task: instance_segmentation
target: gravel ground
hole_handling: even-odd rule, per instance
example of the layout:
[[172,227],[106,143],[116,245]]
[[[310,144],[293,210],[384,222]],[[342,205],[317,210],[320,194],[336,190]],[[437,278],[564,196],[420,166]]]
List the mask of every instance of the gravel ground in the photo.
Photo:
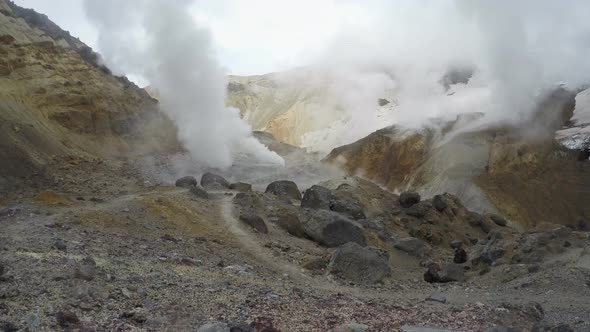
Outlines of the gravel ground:
[[[575,331],[590,331],[590,283],[588,249],[581,249],[546,264],[536,273],[519,273],[507,279],[519,266],[508,265],[496,267],[485,276],[471,278],[465,283],[431,284],[422,281],[423,269],[413,263],[394,265],[393,277],[385,283],[373,286],[356,286],[332,276],[305,270],[300,266],[304,257],[326,253],[325,249],[308,240],[295,238],[271,225],[270,234],[257,234],[237,223],[227,208],[232,196],[225,193],[213,193],[210,200],[195,198],[185,190],[166,186],[145,187],[138,181],[117,182],[116,178],[103,177],[85,186],[75,184],[59,187],[60,193],[40,190],[21,191],[16,197],[4,196],[0,217],[0,259],[2,274],[0,281],[0,326],[6,331],[194,331],[205,323],[218,321],[251,324],[261,331],[332,331],[342,324],[355,323],[368,325],[367,331],[399,331],[404,326],[426,326],[459,331],[484,331],[495,326],[512,326],[522,331],[552,329],[565,322]],[[425,300],[432,294],[439,292],[445,303]]]

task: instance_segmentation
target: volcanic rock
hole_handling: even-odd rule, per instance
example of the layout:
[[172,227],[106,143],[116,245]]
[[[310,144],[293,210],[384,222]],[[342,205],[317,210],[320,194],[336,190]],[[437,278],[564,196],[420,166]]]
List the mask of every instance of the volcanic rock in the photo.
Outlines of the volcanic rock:
[[327,247],[335,247],[350,242],[354,242],[362,246],[366,245],[365,237],[360,226],[351,220],[331,211],[321,210],[316,210],[308,220],[304,222],[304,229],[306,234],[315,241]]
[[247,192],[252,190],[252,185],[247,183],[241,182],[238,182],[230,184],[229,189],[238,191],[243,192]]
[[429,254],[432,250],[431,246],[424,241],[417,238],[411,237],[406,237],[408,238],[403,238],[397,241],[394,245],[395,248],[405,252],[413,256],[420,257],[420,258],[424,257]]
[[448,206],[448,205],[444,196],[440,195],[435,195],[433,198],[433,199],[432,203],[435,209],[441,212],[445,210]]
[[334,274],[340,275],[344,278],[360,284],[371,284],[382,281],[383,279],[391,274],[391,269],[389,265],[389,257],[387,253],[374,247],[363,247],[358,244],[353,242],[349,242],[339,247],[333,255],[328,267],[328,271]]
[[195,177],[191,176],[186,176],[181,178],[180,178],[175,182],[175,186],[180,187],[187,188],[192,187],[197,185],[198,183]]
[[296,184],[292,181],[283,180],[281,181],[276,181],[269,184],[266,188],[265,193],[270,193],[275,195],[282,199],[291,200],[291,199],[300,201],[302,198],[301,193],[298,188]]
[[407,208],[408,208],[415,204],[419,203],[421,199],[420,195],[416,192],[403,192],[399,197],[399,202],[402,207]]
[[206,189],[217,190],[229,189],[230,185],[230,184],[226,179],[219,175],[207,172],[208,173],[203,174],[202,178],[201,179],[201,186]]
[[255,214],[249,212],[245,212],[245,213],[240,214],[239,219],[241,221],[253,228],[260,233],[266,234],[268,233],[268,229],[263,219],[259,216]]
[[330,201],[332,200],[333,196],[329,189],[318,185],[314,185],[305,191],[301,203],[301,207],[305,208],[320,209],[330,209]]
[[195,185],[195,186],[190,187],[189,191],[198,198],[207,199],[209,198],[209,196],[206,190],[205,191],[202,187],[198,186]]

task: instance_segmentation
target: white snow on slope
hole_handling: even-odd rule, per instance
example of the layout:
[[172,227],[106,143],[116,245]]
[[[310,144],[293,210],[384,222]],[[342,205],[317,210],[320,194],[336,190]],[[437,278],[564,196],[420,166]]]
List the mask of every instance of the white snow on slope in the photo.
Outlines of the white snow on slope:
[[590,88],[579,93],[576,97],[576,105],[572,119],[572,126],[568,128],[565,128],[556,132],[556,139],[565,147],[569,149],[581,149],[590,147]]

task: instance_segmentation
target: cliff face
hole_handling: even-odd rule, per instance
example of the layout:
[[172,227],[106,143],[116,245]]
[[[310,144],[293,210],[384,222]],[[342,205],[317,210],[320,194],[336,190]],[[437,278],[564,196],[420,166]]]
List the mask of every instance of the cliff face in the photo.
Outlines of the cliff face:
[[48,165],[54,159],[68,156],[78,158],[118,158],[131,154],[157,150],[173,150],[177,148],[175,130],[170,121],[158,111],[156,102],[146,92],[124,78],[112,76],[108,70],[99,64],[97,55],[87,46],[58,27],[45,16],[31,10],[23,9],[8,1],[0,0],[0,184],[38,172]]
[[492,128],[464,130],[470,124],[475,124],[480,115],[459,117],[454,122],[432,125],[420,130],[405,130],[393,127],[378,131],[352,144],[335,149],[325,158],[326,162],[338,164],[350,174],[361,174],[382,184],[392,190],[416,189],[427,195],[445,191],[458,195],[468,207],[484,212],[500,212],[526,227],[544,223],[575,224],[590,218],[590,209],[585,201],[590,183],[590,163],[578,161],[578,152],[561,147],[554,138],[555,131],[562,126],[563,120],[571,117],[574,106],[574,94],[562,90],[558,90],[540,104],[535,120],[528,124],[527,129],[505,126]]

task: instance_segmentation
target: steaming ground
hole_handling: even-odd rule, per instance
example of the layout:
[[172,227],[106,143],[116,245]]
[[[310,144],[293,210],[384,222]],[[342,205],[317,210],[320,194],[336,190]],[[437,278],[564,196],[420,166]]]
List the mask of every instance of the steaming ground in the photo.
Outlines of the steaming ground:
[[234,154],[245,152],[264,162],[282,164],[282,158],[262,145],[252,136],[250,127],[241,119],[237,110],[225,107],[227,80],[225,71],[216,59],[209,30],[195,24],[189,13],[189,1],[167,3],[156,0],[147,0],[137,4],[128,1],[122,5],[119,1],[84,1],[86,13],[91,22],[97,26],[99,31],[99,44],[104,61],[111,69],[120,74],[136,75],[148,80],[158,92],[160,109],[169,116],[178,129],[178,138],[192,158],[199,161],[203,166],[225,168],[232,165]]
[[162,183],[171,184],[179,177],[190,175],[200,178],[202,174],[208,171],[212,171],[222,175],[231,182],[246,182],[252,185],[255,190],[264,191],[268,184],[278,180],[289,179],[295,182],[302,188],[308,188],[315,184],[344,175],[342,171],[335,166],[320,162],[322,156],[314,153],[308,153],[304,150],[288,144],[280,142],[267,133],[255,132],[255,136],[260,140],[263,145],[271,150],[281,154],[285,165],[274,163],[263,162],[255,155],[244,153],[232,155],[233,163],[229,168],[221,169],[208,167],[192,159],[189,153],[182,153],[171,156],[151,157],[140,162],[137,166],[148,180],[152,184]]

